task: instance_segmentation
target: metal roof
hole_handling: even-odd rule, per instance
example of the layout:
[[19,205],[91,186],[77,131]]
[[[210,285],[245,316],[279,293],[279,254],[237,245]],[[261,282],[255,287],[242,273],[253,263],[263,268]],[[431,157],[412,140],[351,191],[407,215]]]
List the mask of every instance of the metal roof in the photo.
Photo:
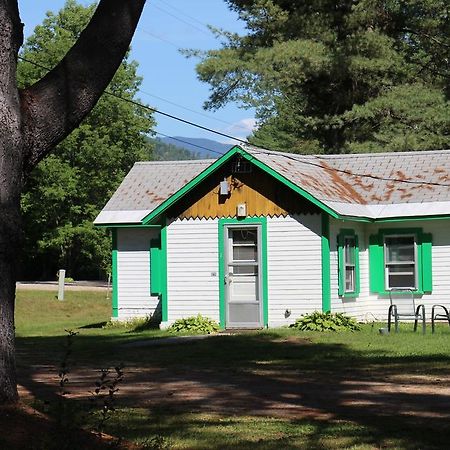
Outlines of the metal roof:
[[139,162],[135,163],[111,198],[94,221],[95,224],[138,223],[155,208],[213,163],[215,160],[187,160],[189,161]]
[[[294,184],[333,210],[339,215],[375,219],[392,217],[419,216],[450,214],[450,150],[384,153],[329,155],[303,155],[270,151],[250,146],[242,146],[246,153]],[[156,162],[136,163],[95,221],[96,224],[115,223],[137,223],[173,194],[211,165],[215,160]]]

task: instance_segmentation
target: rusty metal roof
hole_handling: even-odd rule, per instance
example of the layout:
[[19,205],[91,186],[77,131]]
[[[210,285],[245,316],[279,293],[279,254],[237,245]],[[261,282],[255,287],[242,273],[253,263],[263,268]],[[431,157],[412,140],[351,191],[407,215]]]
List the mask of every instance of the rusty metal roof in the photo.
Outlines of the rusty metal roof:
[[312,156],[271,152],[253,147],[244,147],[250,154],[307,191],[316,198],[325,202],[331,201],[367,205],[434,202],[439,201],[450,201],[450,150],[434,151],[331,155]]
[[136,162],[116,191],[95,220],[94,224],[137,223],[159,205],[209,166],[215,160],[195,160],[191,161]]
[[[347,216],[374,218],[443,214],[450,214],[450,150],[435,151],[332,155],[302,155],[269,151],[250,146],[242,146],[247,153],[305,191],[340,215]],[[104,212],[117,213],[121,210],[124,214],[118,214],[122,223],[126,212],[135,211],[136,221],[141,212],[142,218],[210,165],[214,160],[197,161],[157,162],[137,163],[132,169],[97,219],[96,223],[105,222],[101,216]]]

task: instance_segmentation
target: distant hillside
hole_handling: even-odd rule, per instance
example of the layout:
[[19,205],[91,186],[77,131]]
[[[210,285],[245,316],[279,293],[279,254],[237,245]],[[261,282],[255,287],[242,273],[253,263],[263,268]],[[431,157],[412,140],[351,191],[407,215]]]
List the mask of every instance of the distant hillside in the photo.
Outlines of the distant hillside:
[[153,149],[152,155],[154,160],[167,161],[199,159],[203,158],[199,152],[192,152],[184,148],[168,143],[163,142],[160,138],[153,139],[149,137],[149,141],[152,143]]
[[222,154],[226,153],[233,145],[221,143],[213,140],[201,138],[180,137],[176,136],[172,138],[168,137],[161,138],[161,142],[181,148],[198,155],[201,158],[214,159],[218,158]]

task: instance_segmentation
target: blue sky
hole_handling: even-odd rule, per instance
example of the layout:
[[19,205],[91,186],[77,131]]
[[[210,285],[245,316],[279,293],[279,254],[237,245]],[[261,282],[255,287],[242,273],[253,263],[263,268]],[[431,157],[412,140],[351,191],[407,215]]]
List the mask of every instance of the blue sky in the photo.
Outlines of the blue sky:
[[[254,111],[241,109],[232,104],[216,112],[204,111],[201,106],[207,98],[209,86],[197,80],[195,69],[196,60],[186,58],[178,52],[178,48],[192,48],[205,50],[220,47],[220,44],[206,27],[206,24],[232,31],[244,33],[244,27],[235,13],[229,10],[224,0],[148,0],[132,43],[132,58],[139,62],[139,73],[143,78],[140,96],[142,101],[160,110],[236,137],[243,138],[248,135],[254,123]],[[18,0],[22,20],[25,25],[25,36],[30,35],[36,25],[41,23],[47,11],[57,12],[64,4],[64,0]],[[156,130],[167,135],[174,136],[203,137],[227,143],[227,139],[192,127],[155,114],[158,125]],[[89,5],[93,1],[77,0],[82,4]]]

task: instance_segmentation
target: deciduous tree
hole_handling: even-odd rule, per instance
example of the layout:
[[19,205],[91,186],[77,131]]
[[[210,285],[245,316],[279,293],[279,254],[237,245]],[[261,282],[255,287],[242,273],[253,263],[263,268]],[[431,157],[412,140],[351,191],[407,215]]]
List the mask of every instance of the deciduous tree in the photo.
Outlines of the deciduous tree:
[[[76,129],[54,149],[51,155],[40,162],[27,180],[22,198],[22,208],[25,232],[25,246],[27,250],[21,264],[21,276],[37,279],[53,277],[59,267],[65,268],[68,276],[79,279],[98,277],[100,268],[105,273],[110,262],[110,240],[106,232],[93,226],[94,219],[136,160],[148,160],[151,156],[151,142],[147,138],[154,124],[151,112],[121,99],[135,100],[142,80],[137,74],[137,64],[127,53],[107,90],[117,96],[104,94],[95,107]],[[29,86],[41,78],[60,61],[82,32],[95,10],[94,6],[83,7],[74,0],[67,0],[63,8],[57,13],[48,12],[43,22],[26,41],[20,54],[22,59],[18,67],[18,82],[21,87]]]
[[24,182],[36,165],[79,124],[94,106],[113,77],[127,51],[146,0],[101,0],[92,18],[73,46],[60,62],[41,79],[29,87],[22,90],[17,87],[16,70],[19,50],[23,42],[23,28],[20,18],[17,0],[0,0],[0,101],[0,323],[0,403],[17,401],[17,391],[15,367],[14,326],[15,277],[17,256],[21,245],[20,197]]

